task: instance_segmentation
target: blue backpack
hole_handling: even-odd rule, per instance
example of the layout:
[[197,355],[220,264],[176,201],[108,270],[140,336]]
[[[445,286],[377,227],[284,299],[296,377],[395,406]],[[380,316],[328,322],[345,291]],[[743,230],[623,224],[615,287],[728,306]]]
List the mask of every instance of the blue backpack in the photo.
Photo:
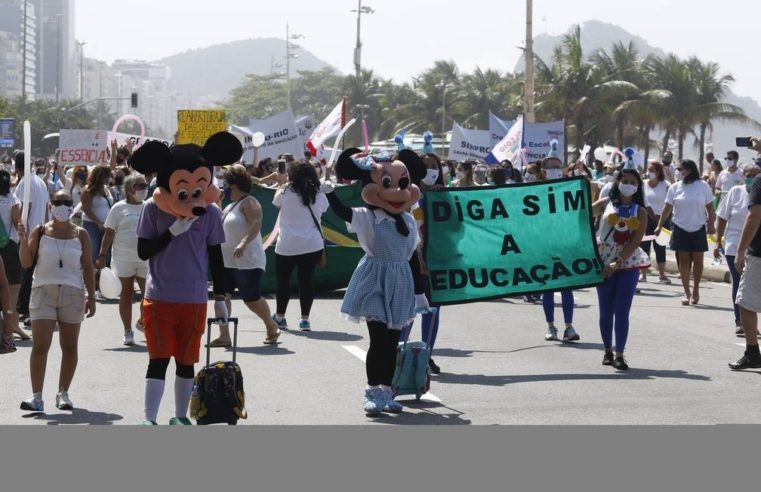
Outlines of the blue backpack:
[[[394,396],[407,395],[414,395],[418,401],[430,388],[430,375],[429,360],[431,356],[430,345],[430,340],[433,330],[429,330],[429,339],[425,341],[404,341],[399,343],[397,350],[395,371],[392,381],[392,388]],[[438,308],[433,308],[433,314],[431,318],[431,327],[435,323],[435,319],[438,314]]]

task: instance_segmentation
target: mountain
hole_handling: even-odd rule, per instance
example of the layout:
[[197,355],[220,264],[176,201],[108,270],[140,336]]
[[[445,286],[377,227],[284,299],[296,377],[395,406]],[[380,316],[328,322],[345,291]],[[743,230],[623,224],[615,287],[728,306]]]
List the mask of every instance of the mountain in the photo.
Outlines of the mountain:
[[[586,57],[590,56],[600,49],[610,50],[615,43],[620,41],[625,43],[632,42],[643,58],[650,55],[663,56],[667,54],[664,50],[651,45],[644,39],[627,31],[623,28],[612,24],[592,20],[581,24],[581,40]],[[739,136],[758,135],[761,131],[752,127],[731,123],[724,123],[716,121],[714,125],[713,143],[714,151],[719,158],[723,158],[725,152],[735,148],[735,138]],[[551,64],[553,51],[562,41],[563,35],[554,36],[543,34],[535,37],[534,44],[534,51],[545,63]],[[761,104],[749,97],[742,97],[729,90],[724,102],[736,105],[742,108],[751,119],[761,122]],[[698,158],[698,153],[697,143],[693,142],[688,138],[685,148],[686,157]],[[737,149],[743,160],[754,157],[755,153],[747,150]],[[524,73],[525,62],[522,56],[516,66],[515,72]],[[657,138],[655,132],[652,138]],[[574,29],[570,27],[569,32]]]
[[[164,58],[157,61],[170,66],[173,89],[195,100],[201,99],[209,101],[220,100],[226,97],[231,90],[241,84],[247,74],[266,75],[272,73],[273,64],[282,64],[282,67],[275,67],[274,71],[284,72],[286,45],[284,39],[270,38],[258,38],[238,41],[191,50]],[[291,76],[296,77],[299,70],[315,71],[329,65],[301,47],[292,51],[299,57],[291,60]]]

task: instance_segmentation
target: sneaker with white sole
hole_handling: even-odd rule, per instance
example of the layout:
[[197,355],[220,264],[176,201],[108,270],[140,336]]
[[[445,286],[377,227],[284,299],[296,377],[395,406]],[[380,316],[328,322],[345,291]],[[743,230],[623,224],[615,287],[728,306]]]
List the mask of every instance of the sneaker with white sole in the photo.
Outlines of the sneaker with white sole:
[[73,410],[74,408],[73,404],[68,396],[68,392],[64,391],[65,392],[59,392],[56,396],[56,407],[61,410]]
[[169,420],[169,425],[172,426],[184,426],[186,425],[191,426],[193,425],[191,421],[186,417],[174,417]]
[[557,328],[554,326],[549,326],[548,329],[547,333],[545,335],[545,340],[548,341],[559,341]]
[[273,321],[277,324],[280,329],[284,330],[288,330],[288,327],[287,322],[285,318],[278,320],[276,315],[273,314],[272,317]]
[[306,320],[302,319],[301,321],[300,319],[299,327],[300,331],[307,332],[311,332],[311,325],[309,320]]
[[667,277],[663,277],[665,278],[659,278],[659,284],[667,285],[671,285],[672,284],[671,280]]
[[381,385],[383,399],[382,412],[389,413],[401,413],[403,409],[402,403],[395,401],[393,391],[391,387],[387,386]]
[[579,341],[580,337],[576,331],[573,326],[569,326],[564,330],[563,341],[566,342]]
[[21,403],[20,408],[23,410],[35,412],[44,412],[44,404],[43,400],[32,397],[26,400]]
[[366,386],[364,394],[364,400],[363,407],[367,416],[376,416],[381,414],[383,405],[384,404],[383,391],[380,387]]
[[123,345],[128,346],[132,346],[135,344],[134,337],[134,332],[131,330],[129,330],[124,332],[123,339]]

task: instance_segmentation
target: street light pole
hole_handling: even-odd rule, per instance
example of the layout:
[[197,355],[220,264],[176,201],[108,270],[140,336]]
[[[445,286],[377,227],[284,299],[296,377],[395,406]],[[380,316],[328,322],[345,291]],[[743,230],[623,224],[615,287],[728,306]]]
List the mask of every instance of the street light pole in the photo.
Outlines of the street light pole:
[[525,83],[524,106],[525,120],[530,123],[533,123],[535,119],[534,110],[534,63],[533,59],[534,55],[533,46],[533,0],[527,0],[526,9],[526,47],[524,55],[525,59]]
[[[361,72],[361,51],[362,47],[361,38],[361,14],[371,14],[375,12],[370,6],[362,6],[362,0],[358,0],[357,17],[357,36],[356,45],[354,53],[354,57],[355,75],[358,80]],[[351,12],[355,12],[353,9]]]

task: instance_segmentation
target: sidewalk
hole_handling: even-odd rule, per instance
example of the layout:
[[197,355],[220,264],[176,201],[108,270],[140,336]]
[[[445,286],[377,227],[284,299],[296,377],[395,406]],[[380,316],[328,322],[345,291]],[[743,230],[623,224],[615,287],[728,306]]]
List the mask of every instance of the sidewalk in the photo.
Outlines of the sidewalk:
[[[709,281],[716,282],[731,283],[731,277],[725,258],[721,265],[714,265],[714,257],[712,251],[705,253],[703,279]],[[674,251],[667,250],[666,272],[671,274],[678,275],[678,270]],[[657,269],[652,266],[650,275],[657,275]]]

